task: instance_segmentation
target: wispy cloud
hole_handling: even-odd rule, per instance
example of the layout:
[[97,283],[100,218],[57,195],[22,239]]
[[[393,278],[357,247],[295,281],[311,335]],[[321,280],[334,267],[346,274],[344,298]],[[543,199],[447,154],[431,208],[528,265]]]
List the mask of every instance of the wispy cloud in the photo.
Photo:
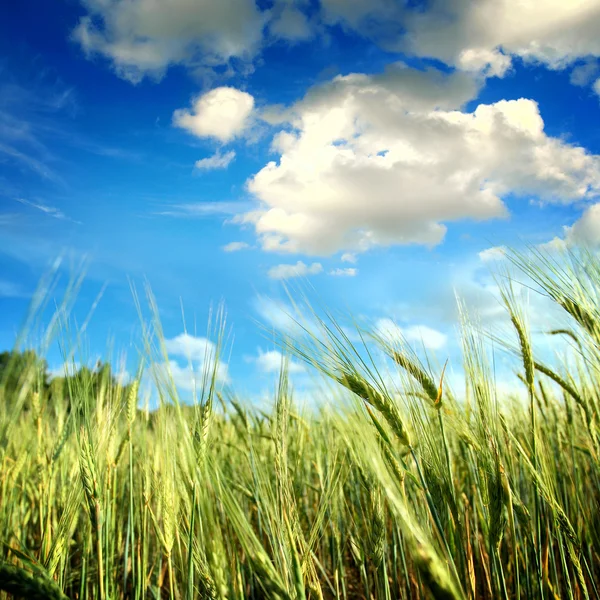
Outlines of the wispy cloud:
[[196,203],[189,203],[175,204],[164,210],[154,212],[153,215],[187,218],[206,218],[214,216],[235,215],[240,213],[247,209],[248,204],[239,202],[200,202]]
[[225,252],[235,252],[243,250],[250,248],[249,244],[245,242],[234,241],[229,243],[222,247]]
[[[79,110],[74,88],[65,86],[58,80],[49,80],[45,74],[27,78],[26,85],[21,84],[14,75],[6,71],[2,73],[6,82],[0,84],[0,161],[14,169],[27,173],[32,173],[44,180],[64,188],[68,188],[68,183],[59,171],[58,165],[64,162],[57,148],[66,146],[100,156],[123,160],[140,160],[143,156],[132,151],[114,147],[97,141],[78,131],[72,130],[72,118]],[[26,193],[25,189],[20,185],[17,195]],[[62,218],[58,210],[51,215],[57,218]]]
[[20,150],[8,144],[0,143],[0,153],[9,159],[35,173],[42,178],[61,185],[65,185],[63,178],[51,169],[45,161],[40,160],[29,153]]
[[46,180],[62,186],[67,184],[51,165],[56,162],[56,157],[44,142],[44,137],[53,142],[55,138],[48,130],[55,129],[58,117],[71,116],[77,112],[77,104],[74,90],[65,86],[58,80],[50,81],[42,68],[42,74],[29,78],[27,87],[19,84],[9,72],[3,72],[4,82],[0,83],[0,157],[16,167],[27,170]]
[[19,219],[20,215],[17,213],[0,213],[0,227],[13,226]]
[[203,171],[219,169],[226,169],[236,157],[235,151],[229,151],[222,155],[219,150],[216,153],[209,157],[198,160],[194,166],[197,171]]
[[4,280],[0,280],[0,298],[28,298],[32,295],[26,292],[19,284],[10,281]]
[[64,212],[57,208],[40,203],[38,203],[21,198],[15,198],[16,201],[22,204],[38,210],[42,212],[46,215],[53,218],[61,220],[69,221],[77,224],[81,224],[81,222],[73,219],[66,215]]
[[31,82],[31,86],[27,88],[13,81],[0,85],[0,109],[21,109],[25,107],[38,113],[54,113],[66,110],[72,114],[78,111],[77,97],[74,88],[65,86],[58,80],[52,82],[44,81],[44,76],[38,76]]
[[133,150],[129,150],[105,144],[89,138],[86,136],[67,129],[55,128],[47,128],[47,132],[55,137],[60,139],[70,146],[83,150],[94,155],[118,160],[139,161],[143,160],[145,154]]

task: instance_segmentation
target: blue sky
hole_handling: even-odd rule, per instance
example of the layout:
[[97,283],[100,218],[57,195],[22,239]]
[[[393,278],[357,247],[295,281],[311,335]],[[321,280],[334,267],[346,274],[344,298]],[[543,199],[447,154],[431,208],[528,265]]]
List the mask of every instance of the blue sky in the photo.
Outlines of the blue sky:
[[[502,254],[485,251],[499,246],[600,244],[600,41],[600,1],[409,0],[92,0],[53,2],[25,0],[3,6],[0,22],[0,347],[11,348],[39,279],[61,254],[62,291],[71,265],[87,259],[87,275],[72,316],[82,322],[98,294],[107,285],[87,331],[86,354],[104,355],[109,338],[115,350],[129,351],[131,371],[140,327],[130,288],[148,280],[157,299],[173,366],[184,367],[186,352],[202,362],[209,307],[224,301],[234,339],[222,376],[243,394],[257,395],[271,382],[278,361],[273,344],[255,322],[277,327],[286,308],[282,281],[311,288],[323,303],[390,330],[392,319],[408,339],[424,342],[443,359],[457,356],[455,290],[492,323],[497,317],[489,268]],[[52,368],[61,367],[61,354],[55,345],[47,353]],[[188,330],[197,337],[182,337],[181,303],[185,310]]]

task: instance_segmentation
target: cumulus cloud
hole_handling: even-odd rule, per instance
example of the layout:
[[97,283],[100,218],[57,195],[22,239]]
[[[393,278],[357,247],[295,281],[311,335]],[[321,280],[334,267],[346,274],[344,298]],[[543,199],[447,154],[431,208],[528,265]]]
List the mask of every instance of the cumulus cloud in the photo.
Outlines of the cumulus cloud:
[[497,247],[492,247],[481,251],[478,255],[481,261],[486,262],[500,260],[504,259],[506,255],[506,248],[502,246]]
[[341,261],[353,264],[356,263],[357,259],[355,254],[351,253],[343,253],[341,257]]
[[563,226],[563,237],[557,236],[547,242],[538,245],[538,248],[545,251],[562,251],[575,246],[585,246],[593,248],[600,248],[600,203],[595,203],[587,208],[583,213],[579,219],[574,222],[572,226]]
[[[170,360],[167,362],[157,363],[152,366],[152,371],[159,382],[165,382],[171,379],[178,389],[190,392],[198,391],[199,393],[206,381],[210,381],[210,372],[207,377],[203,366],[192,366],[192,368],[186,364],[182,366],[177,360]],[[222,383],[229,382],[229,377],[220,369],[217,370],[217,380]]]
[[253,0],[172,0],[165,2],[158,0],[81,0],[88,13],[80,19],[73,32],[73,37],[88,55],[102,55],[110,60],[118,75],[135,83],[148,76],[159,80],[170,65],[181,64],[194,68],[202,67],[209,68],[228,64],[232,58],[250,61],[259,49],[267,13],[261,13]]
[[515,2],[511,0],[480,0],[476,2],[461,0],[431,0],[423,11],[422,5],[412,8],[393,0],[356,0],[352,3],[341,0],[321,0],[327,21],[341,23],[375,39],[385,46],[423,56],[435,58],[464,69],[485,71],[488,76],[503,76],[511,65],[511,56],[543,63],[552,68],[564,68],[582,58],[600,55],[600,38],[596,35],[600,25],[600,0],[543,0]]
[[251,246],[245,242],[234,241],[229,243],[222,247],[225,252],[235,252],[244,250],[249,248]]
[[192,109],[177,109],[173,115],[173,122],[175,126],[182,128],[194,135],[201,138],[215,138],[222,142],[228,142],[243,133],[249,123],[249,119],[254,107],[254,99],[250,94],[231,87],[218,87],[196,98],[193,102]]
[[492,50],[481,48],[470,48],[462,51],[457,60],[458,66],[462,69],[469,72],[480,72],[489,77],[503,77],[511,67],[512,61],[510,57],[496,50]]
[[587,208],[579,219],[570,227],[565,227],[565,244],[570,245],[579,244],[594,247],[600,247],[600,202]]
[[[169,361],[155,365],[159,379],[169,375],[178,388],[189,391],[199,388],[207,375],[211,376],[214,368],[216,371],[217,380],[223,383],[229,383],[228,366],[217,358],[215,344],[206,338],[193,336],[186,333],[182,333],[174,338],[165,340],[165,346],[169,356]],[[181,366],[178,360],[171,357],[186,360],[185,366]]]
[[594,91],[599,97],[600,95],[600,78],[596,80],[593,86]]
[[276,0],[269,9],[261,11],[254,0],[110,0],[81,0],[87,12],[73,30],[73,37],[88,55],[102,55],[109,59],[120,76],[137,83],[147,75],[159,80],[170,65],[181,64],[197,70],[231,65],[233,58],[250,63],[266,42],[263,32],[268,30],[271,38],[301,41],[323,32],[327,26],[342,26],[374,40],[385,48],[425,57],[432,57],[463,69],[483,72],[488,76],[502,76],[509,70],[513,57],[544,63],[552,68],[564,68],[590,56],[600,56],[600,0],[543,0],[515,2],[511,0],[432,0],[414,5],[396,0],[321,0],[319,9],[309,21],[305,8],[311,4],[304,0]]
[[314,263],[308,265],[301,261],[299,261],[295,264],[282,264],[272,267],[268,272],[268,276],[273,279],[286,279],[296,277],[303,277],[314,274],[320,274],[323,270],[321,263]]
[[[519,56],[525,60],[543,62],[551,68],[562,68],[581,58],[591,55],[600,55],[600,41],[596,33],[600,24],[600,2],[596,0],[573,0],[567,3],[560,0],[538,0],[534,2],[514,2],[510,0],[485,0],[475,3],[466,3],[459,0],[436,0],[432,9],[420,14],[414,14],[406,21],[414,51],[423,55],[434,56],[450,63],[456,63],[456,58],[470,50],[490,51],[496,54],[501,50],[505,53]],[[446,18],[449,13],[453,18]]]
[[439,331],[424,325],[413,325],[406,327],[401,327],[392,320],[388,318],[382,318],[377,321],[375,328],[376,332],[381,336],[391,341],[405,341],[410,343],[422,345],[429,350],[439,350],[445,346],[447,342],[447,336]]
[[352,277],[357,275],[358,271],[356,268],[336,268],[329,271],[329,275],[336,276],[341,276]]
[[183,356],[187,358],[203,360],[209,350],[214,349],[214,345],[207,338],[201,337],[196,337],[186,333],[182,333],[174,338],[165,340],[165,346],[169,354],[177,356]]
[[564,251],[567,247],[565,240],[557,236],[549,241],[537,245],[537,249],[548,252]]
[[[255,363],[259,370],[265,373],[270,373],[279,372],[282,366],[283,356],[280,352],[275,350],[265,351],[258,349],[258,355],[249,359],[250,361]],[[288,369],[289,373],[297,373],[306,371],[302,365],[289,359],[288,360]]]
[[229,151],[222,155],[219,150],[216,153],[209,157],[198,160],[193,167],[198,170],[203,170],[226,169],[236,157],[235,151]]
[[463,72],[446,75],[436,70],[418,71],[397,63],[378,75],[350,74],[314,88],[284,115],[290,126],[276,135],[272,148],[280,154],[279,160],[270,162],[248,182],[248,189],[262,204],[260,208],[238,218],[238,222],[253,224],[264,250],[329,255],[339,251],[360,252],[375,246],[416,243],[435,247],[445,236],[447,222],[468,218],[479,220],[503,217],[508,213],[501,198],[508,194],[538,198],[545,202],[567,203],[590,198],[600,191],[600,159],[582,148],[546,135],[537,103],[526,98],[480,105],[472,112],[460,111],[460,107],[477,94],[478,87],[474,79]]

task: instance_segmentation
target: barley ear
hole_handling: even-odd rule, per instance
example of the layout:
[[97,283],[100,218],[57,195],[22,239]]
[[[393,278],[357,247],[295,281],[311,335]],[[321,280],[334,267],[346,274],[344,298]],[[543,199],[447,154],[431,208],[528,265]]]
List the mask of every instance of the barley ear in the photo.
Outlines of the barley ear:
[[12,595],[16,598],[22,598],[25,600],[68,600],[59,587],[57,583],[52,580],[41,571],[31,572],[21,568],[5,563],[0,563],[0,590],[4,591]]
[[414,361],[405,355],[395,351],[391,352],[391,356],[396,363],[400,366],[419,383],[429,398],[434,404],[438,401],[439,392],[438,388],[430,376]]
[[137,378],[132,384],[129,391],[127,398],[127,418],[129,429],[130,430],[133,423],[135,421],[137,409],[137,403],[139,387],[139,381]]

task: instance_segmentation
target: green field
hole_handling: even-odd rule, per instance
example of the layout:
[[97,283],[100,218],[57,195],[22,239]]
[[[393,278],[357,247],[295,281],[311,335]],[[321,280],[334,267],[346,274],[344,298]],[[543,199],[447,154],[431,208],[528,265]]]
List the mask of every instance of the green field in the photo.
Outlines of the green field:
[[[93,599],[148,598],[282,599],[513,598],[579,599],[600,597],[600,302],[600,260],[590,252],[574,251],[555,260],[539,254],[532,263],[522,255],[510,255],[517,272],[528,276],[564,311],[565,327],[547,335],[564,339],[570,360],[541,361],[510,279],[500,281],[513,338],[504,340],[520,363],[514,380],[527,400],[497,396],[489,351],[492,339],[466,314],[462,324],[463,361],[467,394],[457,398],[444,383],[443,364],[421,362],[410,349],[363,331],[364,345],[334,320],[310,314],[311,327],[295,339],[279,339],[288,355],[308,363],[339,387],[327,405],[297,409],[284,363],[269,412],[219,390],[214,372],[207,372],[195,406],[179,403],[172,381],[157,380],[163,405],[153,413],[138,409],[138,380],[161,355],[161,334],[156,320],[147,327],[137,380],[125,387],[118,384],[108,369],[88,370],[47,383],[44,364],[34,352],[5,354],[0,389],[0,586],[9,597]],[[391,389],[377,369],[374,347],[388,355],[403,382],[403,393]]]

